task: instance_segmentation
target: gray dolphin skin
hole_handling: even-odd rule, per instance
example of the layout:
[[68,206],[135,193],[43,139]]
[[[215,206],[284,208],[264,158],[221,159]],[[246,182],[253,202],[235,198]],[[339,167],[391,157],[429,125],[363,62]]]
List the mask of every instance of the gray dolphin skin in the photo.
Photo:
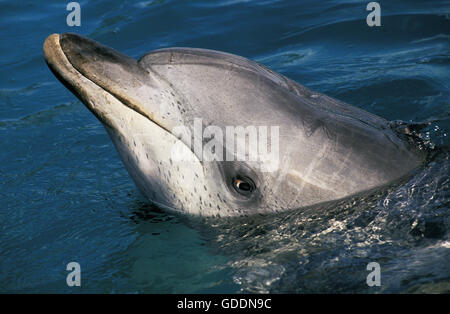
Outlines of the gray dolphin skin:
[[[353,195],[389,184],[407,175],[424,162],[426,155],[409,137],[394,129],[387,120],[309,89],[248,59],[230,54],[211,50],[187,48],[170,48],[151,51],[138,61],[92,40],[76,34],[52,34],[44,42],[44,54],[48,66],[60,81],[79,98],[104,126],[112,140],[124,164],[140,191],[151,201],[169,210],[205,216],[230,216],[269,213],[300,208]],[[202,130],[211,125],[224,130],[230,126],[277,127],[278,166],[270,171],[264,168],[264,157],[257,162],[239,159],[205,160],[196,147],[209,144],[206,138],[191,141],[196,132],[195,121],[201,121]],[[235,154],[234,142],[224,141],[223,151]],[[174,147],[180,150],[185,159],[174,159]],[[183,126],[183,134],[179,135],[179,126]],[[272,149],[276,147],[271,138]]]

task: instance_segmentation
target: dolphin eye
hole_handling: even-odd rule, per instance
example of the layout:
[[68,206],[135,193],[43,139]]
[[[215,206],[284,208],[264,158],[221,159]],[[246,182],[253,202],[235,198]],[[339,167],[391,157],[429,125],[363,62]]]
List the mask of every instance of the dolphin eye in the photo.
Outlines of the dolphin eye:
[[246,177],[236,177],[234,178],[233,179],[233,186],[236,191],[240,194],[245,195],[249,195],[253,192],[255,188],[255,184],[254,183],[250,178]]

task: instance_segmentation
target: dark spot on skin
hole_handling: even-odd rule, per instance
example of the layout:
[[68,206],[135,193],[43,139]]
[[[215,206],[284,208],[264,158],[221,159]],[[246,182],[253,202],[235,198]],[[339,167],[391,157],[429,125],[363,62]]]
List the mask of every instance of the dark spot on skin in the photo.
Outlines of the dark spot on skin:
[[147,160],[149,158],[148,155],[148,153],[146,153]]
[[135,147],[136,147],[136,144],[134,140],[133,142]]
[[207,187],[205,186],[204,185],[204,190],[207,191]]
[[[194,188],[194,192],[197,193],[197,191],[195,187]],[[191,192],[191,194],[192,194],[192,193]]]
[[218,210],[220,210],[221,209],[219,205],[217,205]]

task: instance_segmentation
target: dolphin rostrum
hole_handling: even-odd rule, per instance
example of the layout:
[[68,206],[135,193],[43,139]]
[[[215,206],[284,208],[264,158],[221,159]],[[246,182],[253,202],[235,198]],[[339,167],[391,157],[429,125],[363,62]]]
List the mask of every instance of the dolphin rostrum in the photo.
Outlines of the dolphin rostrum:
[[235,55],[211,50],[187,48],[169,48],[149,52],[138,61],[92,40],[76,34],[49,35],[44,44],[44,53],[47,64],[60,81],[77,96],[102,123],[110,136],[124,164],[140,191],[151,201],[167,209],[206,216],[229,216],[276,212],[339,199],[388,184],[405,176],[424,162],[426,154],[408,136],[392,127],[392,123],[382,118],[311,90],[257,63]]

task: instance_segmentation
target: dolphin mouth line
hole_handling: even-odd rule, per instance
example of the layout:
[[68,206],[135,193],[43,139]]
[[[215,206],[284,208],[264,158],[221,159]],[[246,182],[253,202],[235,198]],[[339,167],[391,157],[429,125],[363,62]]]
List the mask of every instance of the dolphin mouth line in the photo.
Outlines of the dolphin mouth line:
[[118,102],[144,117],[148,120],[162,129],[166,132],[171,134],[172,132],[156,121],[150,116],[138,108],[137,105],[130,104],[107,89],[86,76],[72,64],[62,48],[60,44],[60,34],[53,34],[48,36],[44,43],[44,54],[46,62],[52,72],[64,86],[77,96],[88,109],[103,123],[114,130],[119,131],[113,123],[103,115],[99,113],[95,105],[91,100],[90,93],[85,89],[90,89],[97,92],[100,91],[106,92],[111,97],[115,98]]

